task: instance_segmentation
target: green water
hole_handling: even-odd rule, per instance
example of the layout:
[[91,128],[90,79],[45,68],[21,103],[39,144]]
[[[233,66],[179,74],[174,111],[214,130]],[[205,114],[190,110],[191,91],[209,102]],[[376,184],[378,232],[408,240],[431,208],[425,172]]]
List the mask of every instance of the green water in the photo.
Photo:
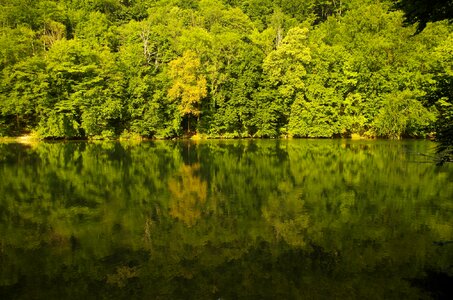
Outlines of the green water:
[[453,213],[453,165],[435,166],[426,155],[432,155],[434,144],[427,141],[263,140],[259,141],[145,142],[136,144],[73,142],[22,144],[0,144],[0,299],[422,299],[449,297],[453,272]]

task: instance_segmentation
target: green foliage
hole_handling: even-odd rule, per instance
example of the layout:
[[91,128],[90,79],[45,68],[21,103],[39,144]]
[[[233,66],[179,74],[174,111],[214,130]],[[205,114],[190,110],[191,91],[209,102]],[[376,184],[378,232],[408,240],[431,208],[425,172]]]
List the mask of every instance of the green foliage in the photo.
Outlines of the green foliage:
[[440,142],[438,149],[438,158],[440,164],[453,161],[453,41],[452,43],[453,34],[450,30],[448,34],[448,38],[444,40],[437,40],[437,36],[445,30],[445,26],[438,26],[434,25],[428,26],[418,36],[423,39],[432,39],[437,41],[437,45],[432,55],[436,58],[432,63],[432,67],[435,71],[433,78],[433,84],[427,86],[428,93],[426,103],[426,105],[435,105],[440,115],[434,125],[437,133],[436,140]]
[[271,52],[266,58],[263,63],[263,68],[273,86],[277,87],[281,95],[286,99],[291,99],[296,94],[304,88],[304,84],[303,79],[307,72],[306,73],[305,65],[309,63],[311,59],[310,50],[305,44],[307,39],[308,29],[295,27],[290,30],[285,38],[281,42],[275,51]]
[[172,85],[168,92],[169,99],[179,100],[178,107],[179,111],[182,116],[189,114],[196,116],[199,116],[201,112],[199,108],[201,100],[207,95],[206,84],[206,79],[202,73],[200,66],[200,61],[195,52],[185,51],[183,56],[172,61],[169,63],[170,71],[170,77],[172,80]]
[[318,90],[315,85],[307,90],[304,97],[297,98],[291,107],[291,113],[288,128],[289,126],[289,135],[297,137],[330,137],[339,135],[341,132],[341,126],[338,114],[339,112],[338,106],[335,106],[336,96],[331,89],[323,89],[320,85]]
[[394,138],[400,138],[403,136],[411,136],[413,137],[426,136],[427,132],[423,132],[423,129],[429,129],[428,125],[432,124],[435,119],[435,114],[423,106],[416,98],[413,92],[407,90],[396,94],[389,94],[383,103],[383,105],[374,121],[373,131],[379,136]]
[[69,112],[54,111],[50,111],[48,116],[44,120],[43,118],[38,126],[38,135],[44,138],[74,138],[81,137],[81,134],[79,130],[80,125],[77,121],[73,113]]
[[0,55],[1,59],[0,70],[1,70],[7,66],[14,64],[23,60],[30,56],[39,51],[38,47],[35,43],[35,32],[29,28],[24,26],[21,26],[16,28],[0,27]]
[[[434,129],[443,137],[449,112],[444,103],[451,103],[451,43],[452,27],[446,22],[427,23],[425,30],[415,36],[415,26],[404,27],[403,12],[392,9],[390,1],[260,0],[215,1],[133,0],[74,0],[52,1],[4,0],[0,5],[0,117],[3,135],[13,135],[36,131],[49,138],[69,138],[118,137],[124,130],[148,137],[174,138],[192,130],[209,136],[276,137],[283,135],[306,137],[325,137],[359,135],[376,135],[384,137],[421,136]],[[411,106],[419,120],[393,122],[391,108]],[[414,102],[409,104],[393,103],[391,99],[403,99],[405,91],[411,91],[417,96],[412,99],[426,106],[426,112]]]

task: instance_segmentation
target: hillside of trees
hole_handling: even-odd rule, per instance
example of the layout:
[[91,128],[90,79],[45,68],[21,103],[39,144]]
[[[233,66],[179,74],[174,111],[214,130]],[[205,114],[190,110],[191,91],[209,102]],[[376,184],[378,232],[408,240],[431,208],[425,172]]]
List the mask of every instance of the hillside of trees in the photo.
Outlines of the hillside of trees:
[[435,127],[452,121],[453,27],[447,20],[408,25],[403,11],[397,9],[392,0],[50,0],[1,0],[0,8],[0,137],[32,133],[44,138],[112,138],[138,136],[152,138],[173,138],[197,133],[208,137],[232,138],[237,137],[348,137],[352,135],[389,138],[424,137],[439,130]]

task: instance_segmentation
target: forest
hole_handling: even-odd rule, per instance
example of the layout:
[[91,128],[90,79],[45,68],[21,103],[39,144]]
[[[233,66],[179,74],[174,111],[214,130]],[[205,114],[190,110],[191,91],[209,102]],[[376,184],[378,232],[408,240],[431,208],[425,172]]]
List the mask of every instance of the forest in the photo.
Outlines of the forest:
[[425,21],[406,15],[393,0],[57,0],[1,0],[0,8],[0,136],[32,134],[42,138],[63,139],[171,138],[195,135],[208,138],[277,137],[374,137],[392,138],[433,136],[452,124],[453,25],[443,18]]

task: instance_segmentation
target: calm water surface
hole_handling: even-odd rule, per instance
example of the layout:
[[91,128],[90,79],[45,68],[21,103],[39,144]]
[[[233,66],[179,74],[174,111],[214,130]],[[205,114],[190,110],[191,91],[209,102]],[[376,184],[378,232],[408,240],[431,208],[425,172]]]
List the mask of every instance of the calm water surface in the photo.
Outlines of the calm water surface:
[[434,143],[423,141],[267,140],[263,141],[211,141],[196,143],[179,142],[107,143],[72,142],[64,143],[0,144],[0,299],[414,299],[447,298],[452,286],[453,264],[453,165],[435,167],[424,154],[432,154]]

